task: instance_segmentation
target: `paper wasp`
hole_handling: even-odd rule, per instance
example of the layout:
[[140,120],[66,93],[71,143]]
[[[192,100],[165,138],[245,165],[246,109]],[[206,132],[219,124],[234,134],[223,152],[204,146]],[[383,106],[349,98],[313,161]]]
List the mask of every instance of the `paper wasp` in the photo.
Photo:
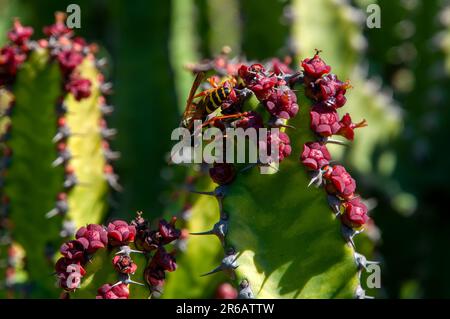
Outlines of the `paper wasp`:
[[[190,91],[186,104],[185,110],[181,121],[180,126],[192,130],[193,124],[195,120],[207,121],[201,126],[203,127],[210,124],[215,121],[222,119],[242,117],[242,113],[240,113],[229,115],[217,116],[207,120],[208,115],[213,113],[220,108],[224,101],[230,98],[237,99],[236,93],[234,89],[236,82],[236,78],[229,78],[223,81],[219,85],[214,78],[209,78],[208,81],[211,84],[212,88],[201,92],[197,95],[195,94],[205,76],[205,72],[199,72],[196,76]],[[201,98],[197,103],[193,100],[197,98]]]

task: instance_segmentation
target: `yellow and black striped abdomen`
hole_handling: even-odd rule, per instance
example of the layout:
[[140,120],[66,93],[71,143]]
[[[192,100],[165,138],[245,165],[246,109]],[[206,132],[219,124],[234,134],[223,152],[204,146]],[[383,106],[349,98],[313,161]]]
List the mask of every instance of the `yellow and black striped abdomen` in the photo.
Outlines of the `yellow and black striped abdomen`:
[[229,87],[226,87],[222,86],[212,90],[206,95],[204,96],[203,101],[207,114],[209,114],[213,112],[218,108],[220,107],[223,102],[223,101],[227,99],[231,91]]

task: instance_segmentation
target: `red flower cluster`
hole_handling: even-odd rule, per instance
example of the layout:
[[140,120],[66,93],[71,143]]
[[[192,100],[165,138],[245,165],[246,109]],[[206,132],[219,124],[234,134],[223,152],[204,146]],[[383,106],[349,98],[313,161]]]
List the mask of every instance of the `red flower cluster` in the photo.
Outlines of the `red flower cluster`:
[[136,246],[146,252],[155,252],[150,262],[144,271],[144,276],[147,283],[153,291],[160,292],[165,280],[165,271],[173,272],[176,268],[176,261],[173,252],[169,254],[163,246],[167,245],[180,238],[181,234],[180,230],[175,228],[175,224],[177,219],[173,217],[170,222],[164,220],[160,220],[158,226],[158,230],[151,230],[146,220],[142,218],[140,213],[131,224],[137,229],[135,242]]
[[295,93],[288,87],[286,82],[278,77],[274,72],[270,73],[266,72],[265,68],[260,64],[254,64],[249,67],[245,65],[241,65],[238,72],[239,75],[243,80],[247,88],[251,90],[259,100],[263,103],[270,114],[278,118],[289,119],[295,116],[299,109]]
[[301,160],[304,165],[309,168],[313,170],[317,170],[329,164],[331,157],[326,146],[317,142],[309,142],[303,145],[303,151],[301,155]]
[[[317,52],[313,58],[303,60],[302,64],[304,75],[304,82],[306,95],[315,102],[310,112],[311,128],[318,136],[327,138],[333,135],[340,135],[349,140],[353,140],[355,128],[366,126],[365,120],[355,124],[347,112],[340,120],[336,109],[342,107],[346,102],[345,93],[349,86],[348,82],[342,82],[333,74],[329,74],[331,68],[322,60]],[[336,196],[342,204],[344,211],[341,215],[341,222],[351,228],[360,228],[368,221],[367,208],[355,195],[356,182],[342,165],[329,166],[331,157],[324,143],[325,142],[309,142],[305,144],[300,159],[303,165],[309,169],[319,171],[323,178],[323,183],[328,194]]]

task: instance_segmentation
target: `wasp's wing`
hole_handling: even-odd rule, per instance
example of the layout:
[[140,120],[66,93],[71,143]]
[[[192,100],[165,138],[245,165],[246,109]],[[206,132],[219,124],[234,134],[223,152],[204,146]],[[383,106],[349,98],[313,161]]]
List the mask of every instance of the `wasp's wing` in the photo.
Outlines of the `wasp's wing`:
[[201,114],[202,112],[200,107],[193,102],[194,97],[197,90],[205,76],[204,72],[197,73],[192,86],[190,90],[188,98],[186,102],[185,111],[184,111],[180,125],[189,128],[191,127],[193,120],[201,118]]

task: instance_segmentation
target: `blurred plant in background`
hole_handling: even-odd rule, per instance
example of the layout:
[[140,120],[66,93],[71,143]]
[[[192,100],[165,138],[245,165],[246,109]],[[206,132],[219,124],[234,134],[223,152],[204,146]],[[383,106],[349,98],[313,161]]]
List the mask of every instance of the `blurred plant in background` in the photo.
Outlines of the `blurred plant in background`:
[[[173,192],[185,181],[186,171],[183,167],[168,167],[164,158],[171,147],[170,132],[176,126],[193,78],[182,66],[217,54],[224,45],[231,46],[233,54],[261,60],[273,56],[293,55],[296,63],[317,48],[323,50],[322,55],[342,78],[350,78],[355,89],[349,90],[347,108],[356,118],[365,117],[370,124],[360,134],[353,146],[344,151],[332,150],[350,165],[352,174],[357,176],[362,193],[372,198],[372,215],[377,226],[370,229],[367,236],[378,240],[376,251],[367,251],[382,260],[382,290],[370,293],[383,297],[450,297],[450,275],[441,269],[450,259],[450,254],[445,253],[450,243],[450,223],[446,200],[450,194],[446,148],[450,114],[446,105],[450,84],[450,2],[441,0],[404,0],[398,1],[378,0],[307,0],[257,1],[176,0],[153,3],[147,0],[137,0],[130,4],[124,1],[102,1],[0,0],[0,34],[4,34],[14,16],[20,16],[23,22],[39,30],[53,19],[53,11],[62,11],[72,2],[78,3],[82,11],[82,28],[76,32],[99,43],[102,54],[111,56],[110,75],[117,89],[114,96],[116,111],[111,122],[121,133],[112,144],[124,154],[117,166],[125,190],[123,194],[115,195],[111,215],[129,219],[140,209],[150,218],[160,216],[162,211],[172,214],[189,211],[188,206],[173,202]],[[367,5],[377,3],[381,9],[381,29],[366,28]],[[199,297],[210,297],[223,279],[207,277],[193,292]],[[194,213],[190,223],[198,223],[195,229],[204,229],[208,222]],[[169,280],[166,288],[168,293],[180,288]],[[191,270],[189,282],[197,285],[200,281]],[[210,255],[212,259],[201,261],[215,266],[219,257]],[[174,277],[183,273],[183,257],[180,257],[180,267]],[[197,247],[194,239],[187,245]],[[197,261],[203,254],[197,250]]]

